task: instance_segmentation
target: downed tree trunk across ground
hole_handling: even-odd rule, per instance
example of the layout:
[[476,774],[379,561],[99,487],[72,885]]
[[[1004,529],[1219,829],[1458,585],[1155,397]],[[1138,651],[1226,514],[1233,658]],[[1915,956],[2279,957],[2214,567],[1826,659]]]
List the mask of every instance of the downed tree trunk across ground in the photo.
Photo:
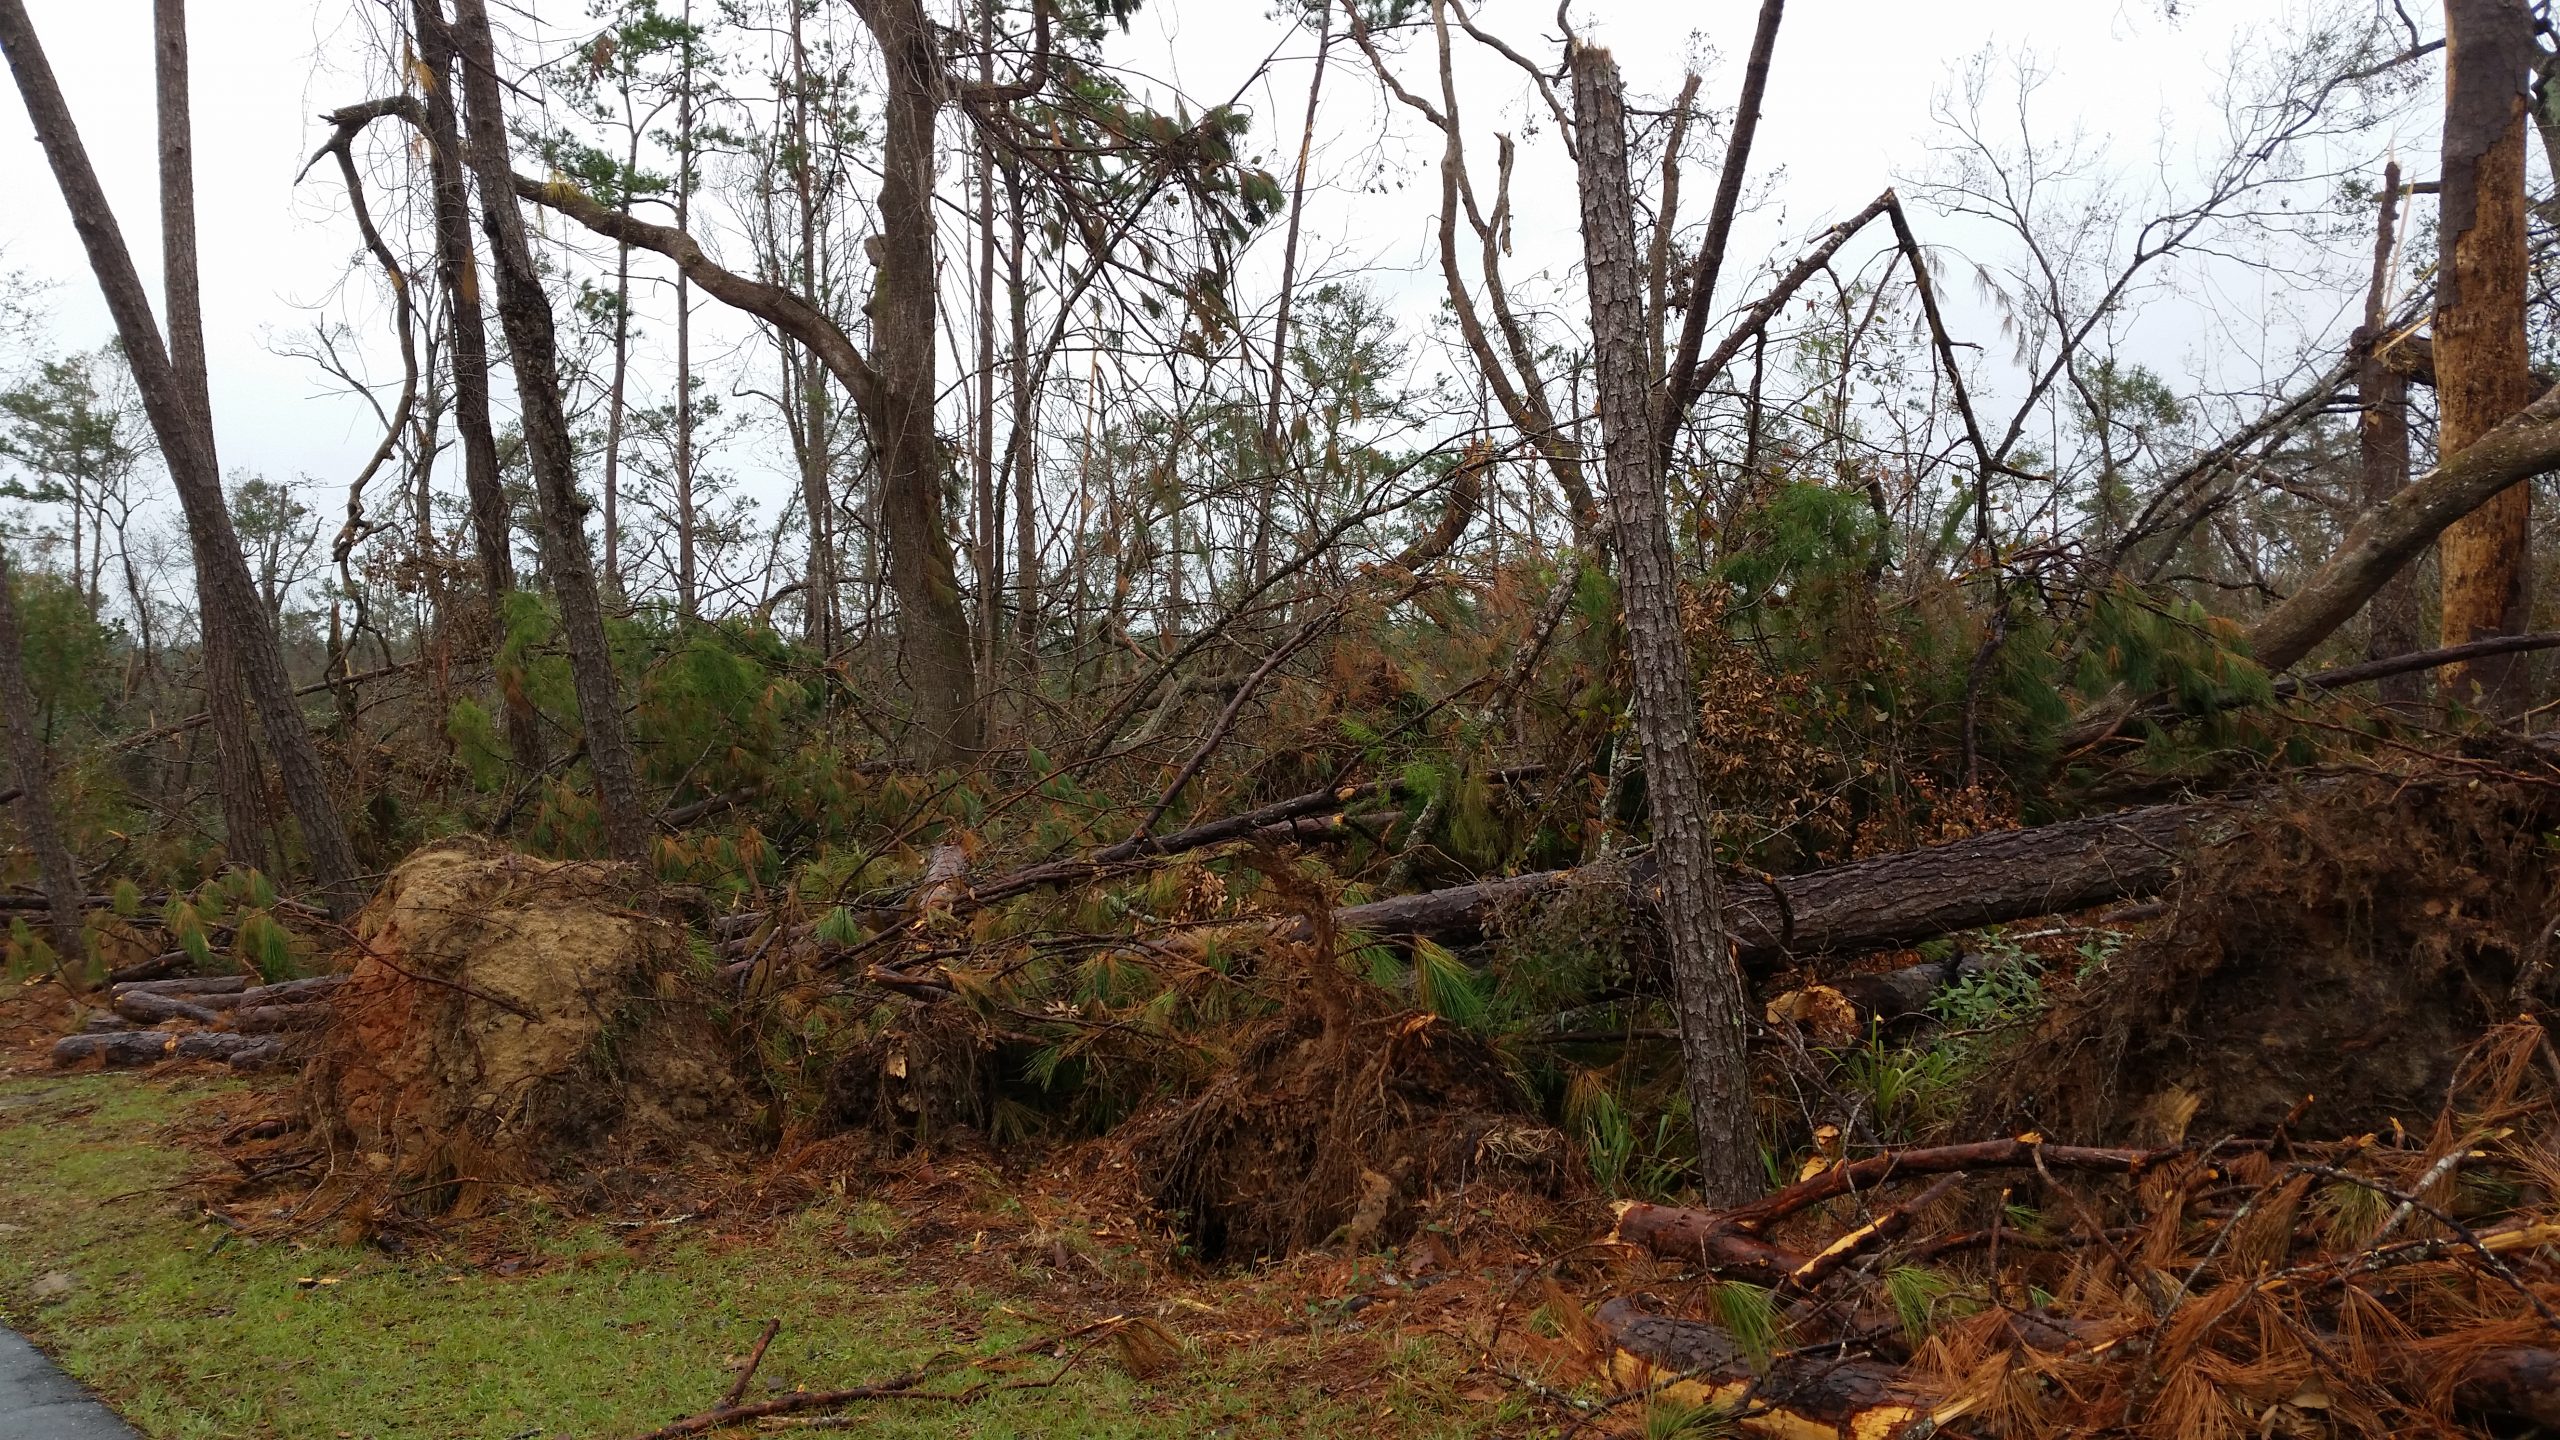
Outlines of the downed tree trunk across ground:
[[[1733,881],[1726,886],[1726,931],[1745,962],[1767,963],[1789,954],[1849,952],[1906,944],[1995,923],[2065,912],[2158,892],[2173,877],[2185,852],[2209,841],[2242,810],[2234,801],[2152,806],[2109,816],[1984,835],[1765,882]],[[1554,870],[1342,908],[1332,916],[1336,928],[1384,937],[1423,936],[1446,942],[1479,938],[1497,909],[1558,889],[1588,872]]]
[[1730,1433],[1766,1440],[1807,1440],[1811,1437],[1853,1437],[1857,1440],[1899,1440],[1930,1435],[1958,1413],[1936,1413],[1925,1394],[1905,1381],[1900,1367],[1877,1361],[1823,1354],[1789,1354],[1762,1363],[1721,1328],[1708,1323],[1647,1314],[1623,1297],[1603,1304],[1592,1320],[1607,1345],[1609,1378],[1626,1390],[1641,1390],[1729,1417]]

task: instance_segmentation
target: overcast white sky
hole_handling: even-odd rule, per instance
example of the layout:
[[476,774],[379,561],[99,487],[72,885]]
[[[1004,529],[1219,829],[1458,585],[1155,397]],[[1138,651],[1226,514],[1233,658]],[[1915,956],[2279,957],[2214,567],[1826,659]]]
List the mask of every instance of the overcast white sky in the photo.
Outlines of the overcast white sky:
[[[2170,22],[2155,0],[1940,0],[1926,4],[1795,0],[1781,40],[1754,175],[1784,178],[1737,246],[1743,263],[1862,204],[1895,178],[1926,167],[1932,98],[1962,59],[1988,46],[2033,48],[2059,71],[2044,110],[2056,132],[2075,126],[2114,142],[2127,165],[2148,166],[2211,120],[2211,96],[2235,39],[2298,25],[2303,0],[2216,0]],[[378,437],[372,417],[348,396],[328,396],[307,365],[273,353],[331,297],[354,243],[325,170],[296,194],[293,178],[323,129],[313,116],[369,90],[371,68],[366,0],[197,0],[192,31],[204,278],[216,417],[226,466],[334,482],[353,470]],[[1404,268],[1423,263],[1437,189],[1421,171],[1433,157],[1406,116],[1390,114],[1361,70],[1345,62],[1329,82],[1317,171],[1336,183],[1312,198],[1307,230],[1319,253]],[[31,8],[146,275],[156,276],[148,7],[139,0],[29,0]],[[55,339],[67,347],[99,344],[110,328],[14,91],[0,101],[0,266],[54,279]],[[1727,106],[1757,0],[1577,0],[1576,25],[1616,51],[1636,92],[1666,98],[1695,58],[1717,51],[1704,96]],[[1117,53],[1132,67],[1177,83],[1197,101],[1224,99],[1284,37],[1260,0],[1150,0]],[[1566,262],[1578,249],[1575,206],[1557,171],[1525,168],[1518,198],[1521,267]],[[1293,143],[1312,45],[1302,36],[1249,101],[1265,119],[1266,155]],[[1484,0],[1480,18],[1534,56],[1552,56],[1553,6],[1545,0]],[[1470,101],[1479,133],[1520,124],[1510,87]],[[534,6],[564,39],[592,28],[581,2]],[[1356,181],[1383,162],[1382,193],[1360,193]],[[1712,177],[1691,180],[1694,216]],[[2165,354],[2187,343],[2174,334],[2153,342]]]

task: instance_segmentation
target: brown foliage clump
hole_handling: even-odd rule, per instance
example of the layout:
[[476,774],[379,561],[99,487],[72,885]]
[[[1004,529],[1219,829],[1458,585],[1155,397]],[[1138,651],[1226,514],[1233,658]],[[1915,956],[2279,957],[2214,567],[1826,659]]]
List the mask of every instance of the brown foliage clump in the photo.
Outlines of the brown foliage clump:
[[1137,1121],[1126,1144],[1154,1204],[1173,1215],[1205,1258],[1246,1259],[1339,1244],[1356,1251],[1401,1240],[1437,1202],[1479,1183],[1553,1197],[1574,1184],[1566,1139],[1538,1118],[1490,1046],[1431,1015],[1387,1007],[1383,992],[1354,982],[1337,960],[1327,902],[1281,857],[1264,855],[1254,861],[1310,926],[1310,942],[1274,942],[1269,963],[1294,974],[1297,992],[1282,1014],[1246,1044],[1238,1062],[1199,1094]]
[[449,1203],[468,1211],[488,1185],[571,1177],[566,1161],[614,1145],[682,1154],[740,1139],[750,1112],[725,1044],[689,980],[683,928],[623,904],[636,887],[626,866],[541,861],[486,842],[460,841],[428,847],[404,860],[355,922],[353,973],[334,997],[336,1016],[303,1083],[316,1130],[363,1172],[409,1185],[450,1186]]

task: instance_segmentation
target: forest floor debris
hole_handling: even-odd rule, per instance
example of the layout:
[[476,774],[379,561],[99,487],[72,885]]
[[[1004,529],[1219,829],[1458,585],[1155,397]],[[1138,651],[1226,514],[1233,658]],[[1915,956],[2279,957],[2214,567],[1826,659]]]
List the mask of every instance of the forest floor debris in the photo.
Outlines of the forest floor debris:
[[[716,1070],[771,1034],[733,1009],[748,972],[720,965],[678,920],[627,909],[627,876],[469,842],[419,851],[349,930],[351,975],[257,986],[245,976],[164,977],[107,996],[116,1024],[165,1015],[165,1061],[132,1090],[81,1077],[16,1082],[59,1124],[110,1098],[206,1096],[139,1146],[167,1179],[117,1189],[118,1205],[182,1205],[208,1254],[344,1252],[346,1273],[297,1276],[320,1291],[361,1270],[395,1286],[529,1279],[603,1262],[728,1288],[786,1251],[835,1279],[825,1316],[897,1315],[903,1293],[981,1296],[1009,1321],[935,1350],[877,1346],[795,1374],[788,1394],[676,1385],[595,1433],[683,1435],[891,1407],[904,1434],[1118,1386],[1160,1402],[1223,1365],[1260,1429],[1316,1392],[1431,1396],[1399,1416],[1450,1433],[1670,1433],[1701,1424],[1774,1440],[1824,1433],[1907,1440],[1940,1430],[2017,1440],[2101,1430],[2168,1437],[2451,1434],[2560,1416],[2560,1060],[2526,1010],[2542,1002],[2552,802],[2530,778],[2449,771],[2331,780],[2203,834],[2158,906],[1775,975],[1762,1061],[1821,1097],[1771,1122],[1773,1192],[1724,1212],[1689,1207],[1582,1080],[1548,1104],[1522,1077],[1591,1039],[1489,1026],[1490,985],[1616,991],[1659,983],[1630,881],[1582,880],[1501,914],[1481,970],[1421,941],[1404,957],[1336,931],[1337,893],[1284,851],[1233,856],[1262,879],[1247,951],[1131,943],[1128,953],[1261,998],[1166,1032],[1001,986],[1039,953],[968,910],[966,857],[939,850],[863,976],[803,947],[771,992],[868,994],[867,1019],[832,1055],[815,1111],[775,1118],[732,1101],[679,1108],[686,1086],[650,1067],[675,1054]],[[1032,1026],[1063,1019],[1092,1043],[1130,1043],[1137,1108],[1030,1143],[998,1139]],[[188,1042],[264,1042],[240,1017],[316,1005],[329,1013],[306,1079],[203,1085]],[[1165,911],[1238,933],[1230,888],[1187,860],[1148,882]],[[720,1345],[787,1352],[821,1314],[757,1300]],[[43,980],[7,1004],[32,1059],[71,1012]],[[130,1288],[87,1251],[45,1257],[84,1280],[43,1321]],[[1144,1404],[1127,1425],[1087,1433],[1155,1433]],[[1551,974],[1555,945],[1590,952]]]

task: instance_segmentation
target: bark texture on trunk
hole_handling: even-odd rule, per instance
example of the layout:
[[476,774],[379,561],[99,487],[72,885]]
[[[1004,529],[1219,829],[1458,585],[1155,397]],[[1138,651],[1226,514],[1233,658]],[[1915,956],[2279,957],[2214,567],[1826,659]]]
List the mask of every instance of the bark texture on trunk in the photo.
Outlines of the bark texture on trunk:
[[935,198],[936,128],[947,90],[934,28],[921,0],[855,0],[854,8],[880,46],[886,79],[875,279],[869,309],[880,394],[864,413],[881,469],[890,587],[898,599],[901,646],[923,753],[938,757],[978,748],[983,740],[971,622],[959,587],[943,504],[945,456],[934,428],[938,292]]
[[[2394,266],[2401,173],[2396,159],[2387,165],[2379,208],[2372,270],[2362,322],[2355,341],[2360,409],[2358,429],[2362,505],[2368,512],[2385,504],[2407,486],[2409,475],[2408,376],[2388,357],[2389,293]],[[2420,644],[2415,576],[2405,568],[2382,587],[2369,604],[2367,659],[2381,661],[2416,651]],[[2423,696],[2423,675],[2413,672],[2384,679],[2379,694],[2386,703],[2411,703]]]
[[[491,411],[487,333],[479,285],[459,118],[453,97],[454,49],[436,0],[417,0],[413,9],[421,60],[433,81],[424,98],[423,124],[429,148],[439,272],[447,295],[456,427],[463,455],[463,473],[479,579],[493,616],[502,616],[504,598],[516,588],[509,504],[500,475]],[[519,687],[502,687],[505,732],[514,762],[528,774],[539,773],[544,763],[537,715]]]
[[1649,394],[1643,267],[1636,242],[1621,83],[1609,53],[1586,45],[1572,58],[1583,238],[1610,506],[1621,565],[1621,596],[1636,690],[1638,730],[1646,766],[1650,823],[1664,886],[1664,916],[1688,1098],[1699,1139],[1701,1190],[1714,1204],[1739,1202],[1759,1184],[1749,1080],[1747,997],[1727,946],[1712,850],[1711,809],[1698,758],[1698,719],[1682,627],[1674,555],[1658,466]]
[[[356,861],[283,667],[269,612],[259,600],[225,503],[208,423],[170,358],[137,270],[22,0],[0,0],[0,42],[124,346],[142,401],[185,512],[199,569],[199,586],[208,622],[241,642],[235,650],[297,820],[317,887],[332,909],[352,908]],[[184,228],[173,239],[173,263],[193,272],[192,204],[180,196]]]
[[576,490],[575,461],[561,395],[554,318],[535,263],[514,186],[500,80],[483,0],[455,0],[451,48],[459,64],[469,125],[465,150],[479,187],[496,272],[498,309],[512,357],[526,446],[539,502],[542,554],[559,610],[607,847],[622,858],[640,859],[649,843],[633,750],[623,718],[584,521],[585,507]]
[[[2524,325],[2527,278],[2525,181],[2526,87],[2537,58],[2527,0],[2446,0],[2446,112],[2441,168],[2439,290],[2433,325],[2442,454],[2458,453],[2520,410],[2534,397]],[[2522,633],[2529,626],[2530,486],[2518,485],[2498,494],[2446,530],[2441,540],[2442,644]],[[2526,705],[2526,660],[2507,655],[2446,674],[2445,697],[2510,715]]]
[[17,778],[17,799],[21,822],[36,860],[49,911],[49,936],[64,977],[76,977],[84,959],[82,890],[71,850],[57,822],[51,799],[49,767],[38,712],[23,670],[23,648],[12,591],[13,577],[4,547],[0,549],[0,726],[5,726],[9,757]]
[[[1723,924],[1730,944],[1744,963],[1758,965],[1825,953],[1850,953],[1912,943],[1991,924],[2062,913],[2159,892],[2173,879],[2183,858],[2242,812],[2244,801],[2151,806],[2114,815],[1979,836],[1736,888],[1724,896]],[[1647,877],[1606,869],[1540,872],[1338,909],[1335,927],[1380,936],[1424,935],[1459,943],[1480,936],[1497,909],[1571,885],[1579,877],[1636,884],[1642,901]]]
[[[202,324],[193,198],[190,75],[183,0],[154,0],[154,28],[164,293],[171,362],[210,452],[218,455],[212,436],[208,378]],[[214,717],[217,797],[224,819],[227,858],[250,869],[271,869],[268,842],[269,821],[263,766],[256,747],[244,665],[239,653],[244,637],[232,634],[215,606],[200,603],[200,626],[208,712]]]

